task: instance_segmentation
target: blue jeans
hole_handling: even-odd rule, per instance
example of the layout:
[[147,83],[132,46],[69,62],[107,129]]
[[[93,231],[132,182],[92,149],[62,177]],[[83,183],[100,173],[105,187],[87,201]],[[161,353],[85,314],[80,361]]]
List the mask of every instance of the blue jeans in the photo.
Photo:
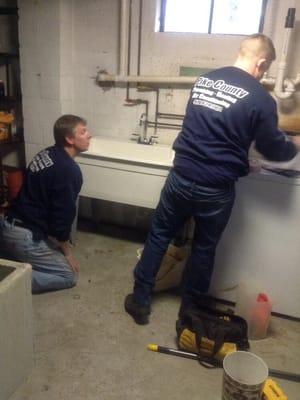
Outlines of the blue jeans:
[[6,218],[0,217],[0,257],[31,264],[32,268],[32,292],[36,293],[69,288],[76,285],[77,277],[69,265],[65,257],[58,246],[49,240],[33,241],[32,232],[25,228],[16,226],[13,222],[8,222]]
[[161,197],[153,218],[151,229],[148,235],[142,255],[134,270],[135,283],[134,288],[134,297],[136,302],[145,305],[150,305],[152,291],[155,284],[155,278],[169,244],[177,232],[189,218],[194,217],[195,227],[191,253],[186,265],[183,296],[190,297],[196,297],[208,291],[214,264],[215,250],[231,214],[235,196],[234,184],[224,188],[215,188],[202,186],[181,176],[172,169],[161,192]]

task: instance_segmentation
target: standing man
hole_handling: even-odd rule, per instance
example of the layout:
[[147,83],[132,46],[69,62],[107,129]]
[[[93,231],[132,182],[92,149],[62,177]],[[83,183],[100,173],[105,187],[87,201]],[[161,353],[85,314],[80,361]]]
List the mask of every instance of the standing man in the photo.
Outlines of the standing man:
[[47,148],[38,153],[31,162],[26,172],[25,181],[19,195],[6,216],[0,220],[0,249],[5,257],[32,264],[32,292],[37,293],[68,288],[76,285],[79,269],[79,265],[72,253],[70,238],[71,227],[76,214],[76,203],[82,184],[82,176],[79,166],[73,159],[80,153],[88,150],[91,137],[85,119],[72,115],[63,115],[54,123],[54,133],[55,145]]
[[300,148],[300,136],[292,142],[277,126],[277,111],[275,101],[259,82],[275,58],[275,51],[272,41],[263,34],[255,34],[243,40],[234,66],[218,69],[198,78],[191,92],[182,129],[173,146],[175,153],[174,166],[167,179],[159,201],[141,259],[137,264],[134,273],[135,281],[133,294],[126,295],[125,309],[138,324],[147,324],[149,319],[152,292],[155,282],[155,277],[160,267],[163,256],[170,242],[177,232],[190,217],[194,217],[195,227],[191,254],[187,262],[182,303],[183,307],[195,301],[208,291],[213,269],[216,246],[229,219],[235,198],[235,180],[249,173],[248,153],[251,142],[255,141],[256,149],[267,159],[275,161],[284,161],[292,159]]

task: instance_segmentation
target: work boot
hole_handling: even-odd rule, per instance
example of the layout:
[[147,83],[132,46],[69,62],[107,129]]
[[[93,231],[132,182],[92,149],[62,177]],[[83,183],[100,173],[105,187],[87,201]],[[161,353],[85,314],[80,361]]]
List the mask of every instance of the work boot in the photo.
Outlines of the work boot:
[[190,309],[197,309],[198,307],[202,307],[207,308],[216,309],[216,301],[211,297],[205,294],[201,295],[199,295],[196,297],[191,296],[187,295],[183,295],[178,315],[180,319],[185,313],[185,310]]
[[125,299],[124,306],[127,313],[131,315],[136,323],[140,325],[145,325],[149,323],[149,317],[151,310],[150,305],[142,305],[136,302],[133,294],[128,294]]

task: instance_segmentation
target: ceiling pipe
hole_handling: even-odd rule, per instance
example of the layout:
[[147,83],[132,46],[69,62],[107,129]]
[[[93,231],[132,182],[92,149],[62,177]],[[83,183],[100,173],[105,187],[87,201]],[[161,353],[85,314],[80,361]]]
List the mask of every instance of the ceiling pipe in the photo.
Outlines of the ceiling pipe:
[[[287,62],[286,63],[288,52],[289,46],[292,30],[294,28],[295,14],[296,8],[289,8],[285,24],[285,33],[280,62],[279,62],[277,75],[275,83],[274,92],[277,98],[282,99],[286,99],[292,96],[295,91],[295,86],[292,80],[286,80],[284,79]],[[284,80],[286,84],[286,87],[284,87]]]

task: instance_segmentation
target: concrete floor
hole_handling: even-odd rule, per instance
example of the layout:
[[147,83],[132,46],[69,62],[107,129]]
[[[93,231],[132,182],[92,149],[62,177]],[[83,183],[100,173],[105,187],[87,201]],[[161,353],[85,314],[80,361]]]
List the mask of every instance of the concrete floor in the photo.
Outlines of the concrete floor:
[[[146,346],[150,342],[175,348],[175,323],[180,299],[174,294],[160,294],[155,297],[150,324],[142,327],[135,325],[131,319],[123,310],[123,298],[131,289],[131,272],[136,260],[136,252],[144,238],[138,233],[132,235],[126,230],[112,228],[93,233],[89,228],[85,227],[78,232],[77,256],[81,264],[80,282],[75,289],[34,296],[33,301],[35,337],[35,366],[27,380],[9,400],[119,400],[198,399],[217,400],[221,399],[222,369],[207,370],[194,361],[147,351]],[[251,349],[265,360],[270,368],[288,370],[299,373],[300,357],[300,322],[272,317],[271,330],[267,339],[251,343]],[[299,399],[300,384],[276,379],[289,399]]]

